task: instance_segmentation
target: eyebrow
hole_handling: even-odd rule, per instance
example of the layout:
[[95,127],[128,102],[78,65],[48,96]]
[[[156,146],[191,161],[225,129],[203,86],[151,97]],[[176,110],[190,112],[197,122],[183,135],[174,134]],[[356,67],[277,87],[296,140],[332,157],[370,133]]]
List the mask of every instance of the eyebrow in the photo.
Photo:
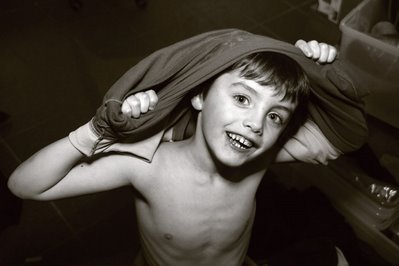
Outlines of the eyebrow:
[[253,94],[258,95],[258,93],[255,89],[248,85],[242,82],[236,82],[231,85],[236,86],[241,86],[248,91]]
[[294,113],[295,109],[286,107],[287,106],[279,105],[274,107],[276,109],[281,109],[291,114]]
[[[236,82],[231,85],[236,86],[241,86],[248,91],[253,94],[257,95],[259,94],[255,89],[248,85],[242,82]],[[278,105],[274,107],[272,108],[274,108],[283,110],[291,114],[294,113],[295,109],[296,108],[289,108],[283,105]]]

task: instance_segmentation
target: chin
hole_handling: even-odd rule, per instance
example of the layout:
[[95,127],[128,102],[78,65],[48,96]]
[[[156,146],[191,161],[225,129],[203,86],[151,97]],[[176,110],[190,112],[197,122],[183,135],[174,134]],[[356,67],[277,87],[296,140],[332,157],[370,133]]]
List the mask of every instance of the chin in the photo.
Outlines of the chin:
[[248,158],[241,155],[232,154],[228,155],[224,154],[221,156],[217,156],[217,161],[222,165],[226,167],[232,168],[236,168],[241,167],[248,163]]
[[251,158],[253,154],[253,151],[245,150],[241,150],[237,148],[231,146],[230,143],[226,142],[222,147],[223,148],[217,151],[214,151],[213,156],[219,164],[229,168],[236,168],[241,167],[248,163],[248,162],[252,160]]

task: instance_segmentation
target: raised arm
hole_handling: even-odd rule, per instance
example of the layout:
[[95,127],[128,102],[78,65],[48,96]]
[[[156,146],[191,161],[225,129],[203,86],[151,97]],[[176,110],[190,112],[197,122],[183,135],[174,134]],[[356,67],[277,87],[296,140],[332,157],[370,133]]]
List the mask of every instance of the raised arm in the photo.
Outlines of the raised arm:
[[[283,147],[278,154],[275,161],[278,162],[291,162],[298,161],[316,164],[327,164],[329,160],[333,160],[339,157],[342,153],[330,143],[321,131],[317,124],[310,120],[307,120],[303,126],[298,131]],[[324,43],[320,43],[314,40],[307,42],[303,40],[298,40],[295,44],[304,54],[307,57],[313,59],[316,63],[323,64],[333,63],[337,55],[337,50],[332,46]]]
[[11,191],[16,195],[22,198],[33,198],[49,189],[58,183],[61,179],[67,175],[77,162],[83,158],[82,154],[72,146],[68,139],[69,138],[63,138],[47,146],[36,153],[17,167],[9,178],[8,185]]
[[337,159],[343,153],[336,148],[335,148],[325,136],[317,125],[317,124],[310,120],[307,120],[304,125],[301,126],[296,134],[287,141],[276,157],[275,162],[279,163],[299,161],[302,162],[316,164],[322,164],[327,165],[328,161]]
[[[94,144],[89,140],[95,138],[95,132],[91,131],[90,122],[70,134],[69,136],[59,140],[47,146],[36,153],[18,167],[9,178],[8,185],[11,191],[16,195],[22,198],[41,200],[51,200],[109,190],[119,187],[132,184],[131,168],[122,166],[127,166],[132,164],[132,158],[124,155],[102,153],[93,157],[88,156],[84,152],[91,149],[86,147]],[[138,94],[138,102],[128,109],[124,106],[123,112],[128,115],[132,115],[143,110],[151,109],[156,103],[157,99],[149,104],[148,97]],[[142,165],[139,161],[137,165]]]
[[123,175],[122,171],[117,167],[113,167],[111,162],[116,160],[111,157],[105,157],[89,163],[79,162],[86,157],[73,146],[67,137],[55,142],[47,146],[36,153],[20,165],[12,174],[8,182],[8,186],[13,193],[21,198],[39,200],[51,200],[87,194],[112,189],[121,186],[129,184],[127,177]]

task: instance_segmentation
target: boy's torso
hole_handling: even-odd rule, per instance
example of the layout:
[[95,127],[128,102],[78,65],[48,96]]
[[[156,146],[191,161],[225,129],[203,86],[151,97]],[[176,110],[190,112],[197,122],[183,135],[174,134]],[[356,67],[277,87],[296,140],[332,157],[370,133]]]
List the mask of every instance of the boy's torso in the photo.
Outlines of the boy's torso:
[[[149,264],[172,265],[240,265],[245,258],[255,213],[255,196],[256,190],[262,177],[260,174],[249,177],[238,182],[233,182],[219,178],[205,178],[180,156],[178,152],[165,149],[159,150],[152,163],[152,173],[147,180],[141,180],[135,185],[142,196],[136,197],[136,207],[143,254]],[[167,154],[175,154],[172,156],[163,156]]]

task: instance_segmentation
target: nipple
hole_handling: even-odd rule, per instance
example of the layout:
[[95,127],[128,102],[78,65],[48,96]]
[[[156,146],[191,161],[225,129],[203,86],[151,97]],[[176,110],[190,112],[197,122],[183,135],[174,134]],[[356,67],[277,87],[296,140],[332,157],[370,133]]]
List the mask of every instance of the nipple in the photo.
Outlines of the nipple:
[[172,235],[167,233],[168,234],[164,234],[164,238],[168,240],[172,240],[173,238],[173,236]]

